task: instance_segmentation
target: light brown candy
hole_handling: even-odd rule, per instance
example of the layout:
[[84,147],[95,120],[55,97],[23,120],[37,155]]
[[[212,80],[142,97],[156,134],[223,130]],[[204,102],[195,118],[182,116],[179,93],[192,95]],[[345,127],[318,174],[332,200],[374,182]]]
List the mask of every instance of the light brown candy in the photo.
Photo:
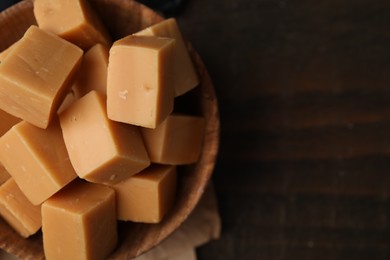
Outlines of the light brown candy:
[[60,114],[60,120],[64,138],[71,162],[79,177],[92,182],[111,184],[118,182],[139,172],[148,166],[150,162],[140,133],[138,127],[117,122],[112,121],[107,118],[105,96],[95,91],[91,91],[86,95],[73,103],[64,112]]
[[175,44],[175,40],[150,36],[128,36],[120,40],[116,41],[110,50],[107,81],[107,105],[108,117],[113,120],[150,128],[154,128],[172,112],[173,108],[174,96],[172,66]]
[[16,183],[11,177],[7,181],[0,186],[0,214],[13,229],[23,237],[28,237],[33,234],[37,232],[41,227],[41,206],[36,206],[31,203],[25,196]]
[[34,126],[24,121],[19,123],[13,127],[5,134],[0,139],[0,161],[9,173],[15,180],[18,185],[27,198],[35,205],[40,204],[59,190],[71,181],[77,176],[70,162],[69,158],[62,136],[61,129],[57,120],[56,120],[45,130]]
[[174,57],[173,68],[173,72],[175,76],[173,80],[173,84],[175,91],[175,96],[180,96],[194,88],[199,84],[199,79],[194,66],[191,59],[188,51],[187,46],[183,38],[175,18],[170,18],[158,23],[153,25],[145,29],[134,34],[134,35],[145,36],[156,36],[163,37],[172,38],[176,40],[176,45]]
[[115,201],[115,192],[110,188],[102,185],[89,183],[80,180],[76,180],[50,198],[42,204],[42,225],[44,252],[46,259],[60,260],[103,259],[107,259],[108,254],[115,248],[117,241],[117,227]]
[[143,136],[145,145],[151,161],[155,163],[177,165],[188,164],[196,162],[200,156],[203,141],[204,131],[204,118],[195,116],[172,114],[155,129],[140,128]]
[[116,192],[117,196],[117,216],[119,220],[149,223],[157,223],[161,221],[164,216],[172,206],[174,202],[176,190],[176,166],[151,165],[151,166],[140,173],[112,186]]
[[108,33],[103,24],[95,12],[89,4],[87,0],[34,0],[34,14],[40,28],[52,32],[84,49],[87,50],[94,45],[98,43],[109,45],[111,41]]
[[72,88],[77,98],[83,96],[89,92],[95,90],[103,94],[106,94],[107,84],[107,72],[108,62],[109,48],[102,44],[96,44],[88,50],[85,54],[79,71],[78,76]]
[[46,128],[57,110],[79,66],[83,52],[80,48],[62,39],[55,35],[42,30],[35,26],[31,26],[26,32],[22,38],[10,51],[6,57],[0,64],[0,108],[14,116],[21,118],[41,128]]

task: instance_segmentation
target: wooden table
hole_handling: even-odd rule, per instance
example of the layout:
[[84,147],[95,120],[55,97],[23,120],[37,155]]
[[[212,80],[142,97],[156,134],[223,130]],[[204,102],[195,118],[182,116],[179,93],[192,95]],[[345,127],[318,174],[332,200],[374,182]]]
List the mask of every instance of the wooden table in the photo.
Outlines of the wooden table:
[[390,259],[390,13],[390,0],[240,0],[188,0],[184,9],[177,17],[184,33],[202,57],[213,79],[219,99],[222,125],[220,153],[213,178],[216,187],[223,224],[222,238],[198,249],[198,259],[235,259]]
[[219,100],[221,117],[221,143],[219,157],[213,178],[216,187],[223,224],[222,239],[210,243],[198,250],[199,259],[390,259],[390,19],[390,0],[331,0],[323,1],[301,0],[189,0],[183,12],[177,17],[184,33],[201,55],[213,79]]

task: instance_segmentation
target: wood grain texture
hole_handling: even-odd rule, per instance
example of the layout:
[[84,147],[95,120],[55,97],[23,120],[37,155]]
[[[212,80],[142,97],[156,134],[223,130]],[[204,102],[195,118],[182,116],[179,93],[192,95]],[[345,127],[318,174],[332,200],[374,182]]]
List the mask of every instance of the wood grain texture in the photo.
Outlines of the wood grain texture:
[[197,250],[200,259],[390,259],[390,85],[390,2],[362,0],[353,1],[265,0],[221,1],[191,0],[178,18],[185,35],[200,53],[213,79],[220,106],[221,118],[221,145],[214,178],[223,223],[222,238]]
[[[200,84],[195,90],[185,94],[186,107],[191,107],[190,112],[203,115],[205,119],[205,136],[201,156],[197,163],[187,166],[179,166],[178,171],[178,187],[175,203],[173,207],[159,224],[143,224],[124,222],[119,223],[119,244],[109,259],[131,259],[156,245],[179,227],[195,207],[208,183],[213,171],[219,145],[219,114],[217,100],[213,86],[208,73],[200,57],[190,44],[187,45],[200,78]],[[164,19],[156,13],[132,0],[90,0],[91,3],[105,23],[114,40],[135,32]],[[0,50],[4,49],[21,37],[28,26],[36,23],[33,14],[33,7],[32,0],[25,0],[0,14],[0,39],[7,39],[0,41]],[[0,248],[23,259],[43,259],[42,235],[40,232],[28,239],[24,239],[18,236],[5,222],[0,220]]]

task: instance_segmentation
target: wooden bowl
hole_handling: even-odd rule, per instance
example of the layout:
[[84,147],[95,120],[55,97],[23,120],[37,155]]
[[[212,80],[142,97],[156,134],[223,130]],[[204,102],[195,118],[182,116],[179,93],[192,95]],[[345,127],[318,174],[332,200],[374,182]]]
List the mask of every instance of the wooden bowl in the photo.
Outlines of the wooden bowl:
[[[144,224],[125,222],[119,222],[119,244],[112,254],[110,259],[130,259],[150,249],[159,243],[181,225],[191,212],[199,200],[212,174],[216,158],[219,142],[219,116],[215,92],[206,69],[199,56],[192,48],[188,43],[189,50],[202,82],[197,88],[184,96],[177,98],[177,106],[179,110],[187,107],[189,112],[201,114],[205,117],[206,123],[203,150],[200,160],[195,164],[187,166],[179,167],[178,191],[174,207],[159,224]],[[131,0],[89,0],[103,20],[114,39],[120,38],[163,20],[161,16],[143,5]],[[6,48],[22,36],[27,28],[32,24],[36,24],[33,12],[32,0],[25,0],[0,13],[0,52]],[[44,259],[42,240],[42,235],[40,231],[26,240],[20,237],[0,218],[0,248],[23,259]]]

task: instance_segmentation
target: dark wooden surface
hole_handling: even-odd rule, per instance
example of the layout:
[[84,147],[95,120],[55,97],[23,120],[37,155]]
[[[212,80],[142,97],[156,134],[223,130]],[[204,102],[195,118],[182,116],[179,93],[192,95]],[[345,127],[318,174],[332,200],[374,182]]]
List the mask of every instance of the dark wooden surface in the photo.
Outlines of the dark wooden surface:
[[184,9],[177,17],[184,33],[202,57],[211,75],[219,98],[222,130],[220,152],[214,176],[223,226],[221,239],[208,244],[197,251],[199,259],[390,259],[390,6],[390,0],[318,0],[189,0]]
[[197,252],[200,260],[218,259],[390,259],[390,19],[390,1],[386,0],[196,0],[186,0],[187,4],[177,17],[183,32],[202,57],[212,77],[219,98],[222,127],[220,153],[213,178],[216,187],[223,227],[221,239],[201,247]]

